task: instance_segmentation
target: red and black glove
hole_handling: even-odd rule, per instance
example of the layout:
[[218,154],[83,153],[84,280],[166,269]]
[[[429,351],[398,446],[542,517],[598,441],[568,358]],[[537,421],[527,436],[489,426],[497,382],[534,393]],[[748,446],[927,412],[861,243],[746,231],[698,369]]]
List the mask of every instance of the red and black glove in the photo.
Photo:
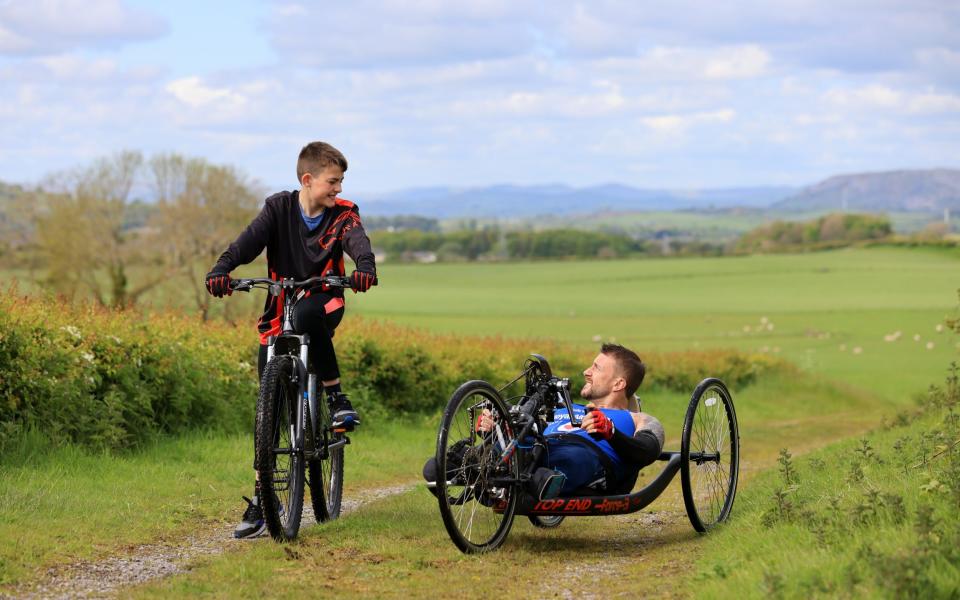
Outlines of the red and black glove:
[[208,293],[215,297],[222,298],[220,297],[232,295],[232,290],[230,286],[230,277],[228,273],[216,272],[212,272],[206,275],[206,286]]
[[599,409],[594,408],[589,410],[593,417],[595,431],[590,434],[592,437],[600,439],[609,440],[612,438],[615,430],[613,422]]
[[351,275],[350,282],[351,280],[351,288],[356,292],[367,292],[373,284],[375,279],[375,275],[371,273],[363,271],[354,270]]

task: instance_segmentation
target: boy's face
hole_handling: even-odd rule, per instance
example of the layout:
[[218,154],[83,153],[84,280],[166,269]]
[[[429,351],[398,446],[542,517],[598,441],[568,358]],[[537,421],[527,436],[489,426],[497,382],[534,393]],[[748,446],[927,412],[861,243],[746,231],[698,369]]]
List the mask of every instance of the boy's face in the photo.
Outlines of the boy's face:
[[304,174],[302,181],[303,188],[309,195],[312,202],[318,203],[327,208],[332,208],[335,204],[337,196],[342,192],[342,184],[344,177],[342,169],[336,163],[325,166],[319,174],[315,175],[308,173]]

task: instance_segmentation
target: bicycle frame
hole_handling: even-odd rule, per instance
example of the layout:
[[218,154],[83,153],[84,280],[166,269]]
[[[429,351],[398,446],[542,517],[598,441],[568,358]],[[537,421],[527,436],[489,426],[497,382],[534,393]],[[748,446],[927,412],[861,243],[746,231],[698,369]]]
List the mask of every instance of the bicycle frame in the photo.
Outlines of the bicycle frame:
[[[247,291],[258,284],[265,285],[268,293],[283,300],[283,318],[280,335],[268,337],[267,352],[267,364],[277,355],[287,356],[295,362],[295,381],[298,385],[298,399],[306,395],[307,403],[297,402],[295,406],[295,430],[292,437],[295,446],[288,452],[302,453],[307,461],[327,458],[330,451],[350,443],[347,435],[332,443],[324,441],[318,443],[318,407],[318,390],[316,374],[309,371],[310,338],[308,334],[297,333],[293,324],[293,314],[296,303],[304,294],[302,290],[297,293],[293,293],[297,287],[320,281],[333,285],[349,286],[348,278],[327,276],[322,278],[313,278],[303,281],[284,279],[279,282],[269,279],[256,279],[238,280],[235,289]],[[289,451],[277,449],[278,453]]]

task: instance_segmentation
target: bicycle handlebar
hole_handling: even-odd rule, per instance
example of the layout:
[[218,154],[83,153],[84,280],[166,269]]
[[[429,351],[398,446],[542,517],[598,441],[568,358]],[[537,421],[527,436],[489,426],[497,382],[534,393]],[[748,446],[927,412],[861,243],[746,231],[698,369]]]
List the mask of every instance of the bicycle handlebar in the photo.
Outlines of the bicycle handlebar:
[[[325,275],[312,277],[304,280],[296,280],[289,278],[284,278],[280,280],[276,280],[269,278],[230,279],[230,286],[231,290],[248,292],[252,289],[258,288],[271,290],[275,285],[280,289],[293,289],[305,287],[316,284],[324,284],[330,287],[345,288],[352,288],[350,276]],[[374,278],[372,285],[378,285],[378,279]]]

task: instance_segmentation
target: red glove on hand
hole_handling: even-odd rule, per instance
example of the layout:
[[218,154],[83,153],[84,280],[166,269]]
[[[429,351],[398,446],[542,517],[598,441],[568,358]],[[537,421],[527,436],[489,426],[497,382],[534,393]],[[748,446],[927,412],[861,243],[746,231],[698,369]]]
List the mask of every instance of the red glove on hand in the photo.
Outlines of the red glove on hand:
[[593,423],[595,431],[590,434],[593,437],[608,440],[614,435],[614,424],[601,410],[594,408],[589,411],[593,416]]
[[351,288],[356,292],[367,292],[373,284],[375,277],[372,273],[354,270],[351,275]]
[[232,295],[232,290],[230,286],[230,279],[229,274],[212,272],[206,276],[206,288],[209,294],[219,298],[225,296]]

